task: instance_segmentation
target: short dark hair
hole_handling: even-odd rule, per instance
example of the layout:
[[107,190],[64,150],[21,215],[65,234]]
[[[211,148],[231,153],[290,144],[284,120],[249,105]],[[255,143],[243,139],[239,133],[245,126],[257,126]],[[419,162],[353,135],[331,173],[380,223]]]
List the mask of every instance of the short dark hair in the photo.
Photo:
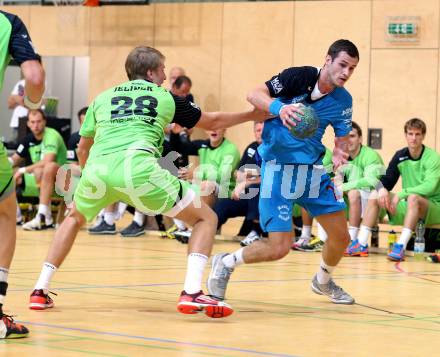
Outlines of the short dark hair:
[[148,69],[149,70],[156,70],[161,64],[165,60],[165,56],[159,51],[154,48],[145,46],[140,46],[133,49],[129,54],[126,60],[125,65],[126,72],[129,80],[146,79]]
[[78,114],[77,112],[78,119],[82,116],[80,115],[85,115],[88,109],[87,105],[86,107],[81,108],[78,112]]
[[28,116],[28,121],[29,119],[29,114],[34,114],[38,113],[42,116],[43,120],[47,121],[47,118],[43,110],[39,108],[37,109],[33,109],[29,111]]
[[359,52],[355,44],[350,41],[345,39],[340,39],[336,41],[329,47],[327,55],[328,54],[332,59],[333,60],[338,56],[340,52],[345,52],[351,57],[359,59]]
[[361,128],[356,122],[352,121],[352,129],[355,129],[356,130],[359,137],[362,137],[362,130]]
[[414,128],[419,129],[423,132],[421,133],[424,134],[426,133],[426,125],[424,121],[418,118],[412,118],[406,122],[404,126],[404,130],[405,134],[407,133],[408,129]]
[[184,84],[187,83],[190,87],[192,86],[192,82],[190,78],[184,75],[182,75],[177,77],[173,85],[178,89]]

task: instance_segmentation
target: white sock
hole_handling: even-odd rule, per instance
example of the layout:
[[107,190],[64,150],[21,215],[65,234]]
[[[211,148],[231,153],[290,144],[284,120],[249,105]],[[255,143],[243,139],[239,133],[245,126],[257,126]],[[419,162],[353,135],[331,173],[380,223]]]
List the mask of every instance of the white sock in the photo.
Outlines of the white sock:
[[49,285],[53,275],[57,270],[57,269],[53,264],[46,262],[43,265],[40,275],[40,276],[34,288],[34,289],[38,290],[39,289],[43,289],[45,294],[47,294],[49,290]]
[[0,281],[3,282],[7,282],[9,270],[7,268],[1,267],[0,268]]
[[119,217],[122,217],[124,214],[128,205],[122,202],[119,202],[118,207],[118,213]]
[[51,217],[50,207],[47,205],[43,204],[39,204],[38,210],[38,214],[42,214],[47,218]]
[[[4,282],[7,283],[8,276],[9,270],[5,268],[1,267],[0,268],[0,282]],[[4,302],[5,298],[5,295],[1,294],[0,295],[0,312],[1,310],[1,306]]]
[[53,222],[52,214],[50,210],[50,206],[42,204],[39,204],[39,205],[36,217],[39,221],[40,219],[40,214],[44,215],[45,219],[45,224],[47,225],[51,225]]
[[371,228],[361,224],[357,238],[361,246],[366,246],[368,245],[369,237],[370,239]]
[[114,212],[107,212],[107,210],[104,214],[104,221],[109,225],[113,225],[115,221],[115,217]]
[[335,267],[333,265],[333,267],[326,264],[322,258],[320,265],[320,267],[317,273],[317,279],[319,284],[327,284],[331,277],[331,273],[332,273]]
[[184,222],[181,220],[175,218],[173,219],[174,223],[178,229],[179,230],[186,230],[187,228]]
[[356,240],[359,232],[359,227],[349,226],[349,228],[348,229],[351,240],[352,241]]
[[318,223],[317,222],[318,233],[318,237],[321,241],[326,242],[328,236],[326,232],[322,226]]
[[312,227],[310,226],[303,225],[302,227],[300,239],[302,239],[301,238],[306,240],[309,241],[311,237],[311,231]]
[[231,268],[233,268],[244,263],[243,256],[243,252],[244,248],[240,248],[240,249],[236,251],[233,253],[229,254],[222,258],[222,262],[224,263],[226,267]]
[[201,286],[202,282],[203,273],[208,260],[208,257],[202,254],[198,253],[189,253],[187,261],[187,269],[185,281],[184,286],[184,291],[189,294],[193,294],[198,292],[202,290]]
[[144,222],[144,218],[145,218],[144,214],[141,213],[136,210],[134,214],[134,216],[133,221],[137,223],[139,226],[143,226]]
[[19,205],[17,201],[16,210],[16,221],[18,222],[22,220],[23,219],[21,210]]
[[412,230],[408,228],[404,227],[402,230],[401,234],[397,243],[403,245],[404,249],[406,249],[406,247],[412,235]]

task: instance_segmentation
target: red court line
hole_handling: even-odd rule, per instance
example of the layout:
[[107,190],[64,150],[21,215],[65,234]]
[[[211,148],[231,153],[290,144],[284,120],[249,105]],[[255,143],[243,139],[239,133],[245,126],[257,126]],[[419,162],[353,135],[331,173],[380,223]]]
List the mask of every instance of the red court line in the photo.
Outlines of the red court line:
[[419,279],[431,282],[438,284],[440,284],[440,281],[430,279],[419,275],[421,273],[416,273],[406,272],[400,265],[401,262],[396,262],[395,265],[396,270],[408,276],[414,277]]

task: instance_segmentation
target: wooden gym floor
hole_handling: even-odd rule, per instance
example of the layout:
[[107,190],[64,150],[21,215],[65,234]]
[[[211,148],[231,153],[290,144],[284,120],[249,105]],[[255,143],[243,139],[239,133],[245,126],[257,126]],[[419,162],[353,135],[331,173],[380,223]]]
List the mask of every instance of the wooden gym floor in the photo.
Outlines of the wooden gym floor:
[[[136,238],[122,239],[118,236],[90,236],[82,230],[70,255],[55,277],[51,289],[59,295],[54,297],[55,308],[41,312],[28,310],[27,305],[29,296],[39,273],[54,231],[38,232],[25,232],[18,228],[18,243],[9,281],[10,285],[4,311],[13,314],[32,331],[28,339],[0,341],[0,355],[10,357],[23,356],[288,356],[418,356],[438,353],[440,344],[440,265],[413,261],[413,257],[400,264],[388,262],[383,255],[374,254],[367,258],[344,258],[335,272],[335,280],[356,298],[358,304],[351,306],[338,306],[310,291],[310,281],[320,261],[320,253],[291,252],[288,257],[278,262],[241,266],[233,273],[228,292],[229,300],[236,312],[229,318],[215,320],[202,315],[181,315],[176,310],[176,302],[183,285],[186,263],[185,255],[186,247],[174,240],[161,239],[155,233]],[[238,248],[238,242],[218,241],[213,252],[231,251]]]

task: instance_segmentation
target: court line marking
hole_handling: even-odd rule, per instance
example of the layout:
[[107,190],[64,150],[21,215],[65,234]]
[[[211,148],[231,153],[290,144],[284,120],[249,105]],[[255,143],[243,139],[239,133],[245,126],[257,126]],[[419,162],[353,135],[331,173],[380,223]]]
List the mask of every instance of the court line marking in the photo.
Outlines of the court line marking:
[[[121,285],[82,285],[70,287],[57,287],[52,289],[61,291],[66,290],[89,289],[98,289],[113,288],[120,289],[134,287],[172,286],[180,286],[184,284],[180,280],[179,282],[159,283],[136,284],[128,285],[125,284]],[[304,278],[280,279],[263,279],[241,280],[231,280],[229,284],[258,283],[272,283],[295,282],[310,281],[309,277]],[[337,274],[333,276],[337,279],[353,280],[353,281],[357,280],[368,279],[376,280],[376,278],[383,279],[390,278],[394,276],[398,278],[398,274],[389,276],[385,274],[387,276],[380,276],[377,274],[351,275],[343,275]],[[29,291],[29,288],[9,288],[8,292],[16,292]],[[55,279],[51,284],[74,284],[71,282],[63,282]],[[77,272],[73,271],[64,270],[58,273],[66,273]],[[15,278],[24,279],[18,274],[10,274],[15,276]],[[28,278],[27,280],[35,281],[35,278]],[[101,271],[104,272],[112,272],[112,270]],[[133,268],[132,270],[141,270]]]
[[121,333],[79,328],[57,325],[43,323],[39,323],[28,321],[20,321],[20,323],[37,326],[44,327],[53,328],[62,330],[71,331],[82,332],[88,334],[94,334],[107,336],[120,337],[148,341],[164,343],[168,343],[178,345],[197,347],[205,348],[215,350],[219,350],[251,354],[267,356],[282,357],[299,357],[294,355],[259,351],[255,350],[238,348],[234,347],[229,347],[214,345],[199,343],[188,342],[171,339],[166,339],[126,334]]
[[[99,352],[83,350],[75,348],[70,348],[58,346],[53,346],[45,344],[44,347],[50,350],[66,351],[73,352],[77,352],[90,355],[106,356],[113,357],[129,357],[126,355],[115,354],[111,354],[104,352]],[[9,342],[6,344],[23,345],[33,347],[40,347],[41,349],[42,344],[37,341],[35,342],[16,339],[14,340],[5,340]],[[48,353],[47,350],[46,353]]]
[[406,275],[412,277],[419,279],[437,284],[440,284],[440,281],[435,280],[423,277],[424,274],[422,273],[412,272],[408,272],[403,269],[400,265],[401,262],[396,262],[395,265],[394,265],[397,271]]
[[359,306],[371,309],[378,311],[379,311],[393,315],[396,315],[404,317],[413,319],[414,317],[415,316],[411,316],[400,313],[396,313],[388,310],[377,308],[372,306],[359,303],[355,302],[354,304]]
[[[83,337],[78,337],[74,339],[71,335],[65,335],[63,336],[72,337],[70,340],[64,339],[68,342],[87,341],[91,341],[103,343],[115,344],[134,347],[141,347],[145,349],[162,350],[171,351],[179,353],[189,353],[199,355],[209,356],[232,357],[232,355],[227,355],[223,352],[219,353],[184,349],[168,346],[157,346],[150,344],[133,343],[121,341],[116,341],[103,338]],[[84,350],[53,345],[50,343],[55,342],[63,342],[60,340],[56,341],[52,340],[46,341],[46,344],[42,344],[41,341],[23,340],[14,339],[16,340],[0,340],[0,343],[11,344],[20,344],[40,348],[43,346],[49,349],[56,350],[80,352],[85,354],[96,355],[101,355],[115,357],[130,357],[130,355],[114,355],[103,352],[97,352],[89,350]],[[63,335],[63,334],[52,333],[44,331],[39,333],[46,335],[51,336]]]

